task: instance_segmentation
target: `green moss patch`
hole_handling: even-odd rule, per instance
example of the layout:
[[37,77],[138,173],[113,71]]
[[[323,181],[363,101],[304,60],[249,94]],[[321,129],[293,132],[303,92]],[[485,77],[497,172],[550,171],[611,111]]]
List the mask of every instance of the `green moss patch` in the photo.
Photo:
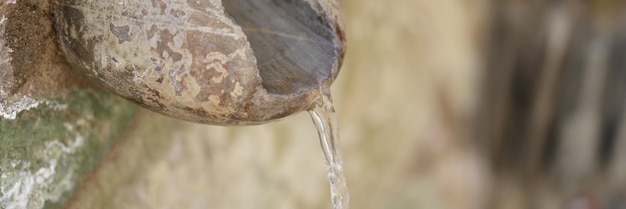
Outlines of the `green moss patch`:
[[79,183],[98,161],[115,143],[130,122],[136,110],[136,106],[112,94],[106,92],[93,90],[81,90],[72,92],[60,98],[35,99],[23,98],[8,98],[9,104],[4,104],[4,111],[12,108],[15,119],[0,117],[0,208],[56,208],[64,203],[71,195]]

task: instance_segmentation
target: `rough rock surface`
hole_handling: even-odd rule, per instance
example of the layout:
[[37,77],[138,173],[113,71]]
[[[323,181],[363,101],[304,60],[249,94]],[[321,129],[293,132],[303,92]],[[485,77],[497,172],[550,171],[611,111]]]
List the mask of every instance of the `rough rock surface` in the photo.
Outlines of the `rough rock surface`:
[[52,16],[49,12],[47,1],[34,0],[0,1],[0,208],[12,209],[25,208],[57,208],[69,199],[79,184],[117,140],[132,120],[136,107],[112,94],[95,88],[82,76],[69,68],[63,57],[59,55],[52,27]]

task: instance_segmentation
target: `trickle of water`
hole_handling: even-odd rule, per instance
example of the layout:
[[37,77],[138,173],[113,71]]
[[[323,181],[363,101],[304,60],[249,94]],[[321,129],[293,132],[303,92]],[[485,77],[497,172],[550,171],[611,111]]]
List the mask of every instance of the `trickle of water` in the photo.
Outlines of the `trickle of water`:
[[343,170],[343,163],[339,141],[338,126],[337,116],[333,106],[329,91],[323,94],[321,101],[318,102],[313,109],[309,111],[316,128],[328,171],[328,177],[330,184],[331,199],[333,207],[333,209],[349,209],[349,192]]

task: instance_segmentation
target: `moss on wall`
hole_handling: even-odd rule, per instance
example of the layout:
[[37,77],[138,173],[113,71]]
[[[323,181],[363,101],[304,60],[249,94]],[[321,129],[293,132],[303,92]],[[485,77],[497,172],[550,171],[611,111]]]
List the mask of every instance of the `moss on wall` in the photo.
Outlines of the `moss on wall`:
[[98,88],[93,86],[88,79],[72,69],[66,61],[58,47],[56,33],[53,29],[53,17],[49,0],[10,0],[0,2],[0,209],[43,208],[58,208],[68,200],[88,173],[98,164],[100,159],[119,138],[132,119],[136,106]]
[[0,103],[0,133],[0,208],[56,208],[67,200],[80,182],[90,170],[97,164],[99,160],[113,145],[130,122],[136,110],[135,106],[109,93],[95,90],[77,90],[60,97],[41,99],[33,99],[28,97],[10,98],[3,104]]

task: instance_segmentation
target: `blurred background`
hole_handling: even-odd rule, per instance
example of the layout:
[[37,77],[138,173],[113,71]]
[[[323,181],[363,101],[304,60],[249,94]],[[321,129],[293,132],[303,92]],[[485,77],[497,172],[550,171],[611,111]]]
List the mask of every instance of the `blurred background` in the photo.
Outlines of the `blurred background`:
[[[348,37],[348,50],[342,70],[332,89],[339,122],[346,174],[354,209],[391,209],[572,208],[626,208],[626,123],[624,115],[626,74],[626,7],[623,1],[597,0],[473,0],[404,0],[380,1],[342,0]],[[326,171],[316,133],[308,114],[301,113],[270,124],[248,127],[216,127],[183,122],[141,110],[133,126],[100,166],[83,184],[67,207],[74,208],[237,208],[315,209],[331,208]]]

